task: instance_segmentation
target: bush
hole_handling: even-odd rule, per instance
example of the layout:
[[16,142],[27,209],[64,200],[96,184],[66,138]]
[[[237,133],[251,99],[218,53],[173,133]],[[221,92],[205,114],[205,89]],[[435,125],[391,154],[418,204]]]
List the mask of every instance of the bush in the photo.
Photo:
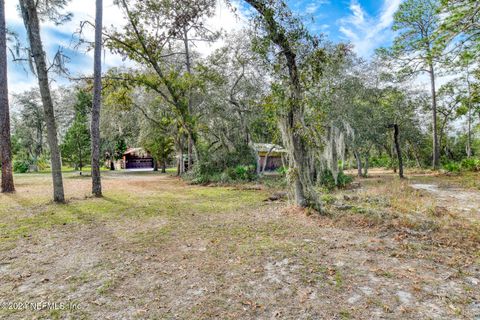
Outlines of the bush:
[[337,187],[342,187],[342,188],[347,186],[348,185],[353,182],[353,177],[346,175],[342,172],[340,172],[337,178]]
[[448,171],[449,172],[460,172],[460,170],[461,168],[459,163],[453,162],[449,162],[443,165],[444,170]]
[[281,167],[276,170],[280,175],[285,176],[286,176],[288,169],[288,168],[283,166]]
[[188,180],[193,184],[203,184],[219,182],[220,183],[227,183],[237,181],[254,181],[257,177],[255,167],[251,165],[245,166],[240,165],[233,168],[228,168],[221,172],[217,172],[211,167],[207,164],[198,164],[193,166],[192,170],[186,173],[184,177]]
[[320,181],[320,185],[330,190],[332,190],[336,188],[336,187],[341,188],[345,187],[353,181],[353,178],[347,175],[345,175],[341,170],[339,173],[337,177],[337,181],[335,184],[335,180],[331,171],[329,170],[324,170],[322,174],[321,175]]
[[460,165],[462,170],[471,171],[480,171],[480,159],[472,158],[468,158],[462,160]]
[[369,161],[369,166],[373,168],[390,168],[395,164],[393,164],[391,159],[387,156],[377,157],[373,156]]
[[15,173],[25,173],[29,171],[29,169],[30,163],[26,160],[15,160],[13,163],[13,169]]
[[50,165],[48,161],[45,157],[40,157],[37,161],[37,165],[39,170],[42,171],[46,170],[50,168]]
[[229,168],[225,171],[232,181],[233,180],[252,181],[256,179],[257,177],[256,173],[255,166],[250,165],[246,166],[240,165],[233,168]]

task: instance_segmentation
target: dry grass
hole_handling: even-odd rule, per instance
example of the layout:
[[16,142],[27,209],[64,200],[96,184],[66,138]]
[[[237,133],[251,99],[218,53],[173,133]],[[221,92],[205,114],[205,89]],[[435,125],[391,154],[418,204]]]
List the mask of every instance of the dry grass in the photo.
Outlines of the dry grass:
[[[355,201],[346,201],[354,207],[346,214],[336,210],[335,214],[340,221],[369,226],[374,226],[399,232],[407,233],[411,236],[416,236],[440,246],[449,246],[468,251],[478,251],[480,242],[480,209],[474,210],[465,210],[465,203],[451,199],[439,198],[434,194],[425,191],[412,188],[411,184],[415,182],[428,183],[434,183],[443,188],[462,185],[458,176],[453,181],[450,176],[427,173],[418,174],[409,172],[409,179],[400,180],[391,173],[380,170],[375,170],[368,179],[361,179],[362,189],[354,191],[340,191],[335,193],[336,198],[341,199],[345,196],[352,198],[353,193]],[[470,203],[469,207],[475,207],[474,203]],[[472,179],[469,173],[466,179]],[[335,211],[335,207],[331,205],[331,210]],[[480,179],[478,173],[475,178]],[[451,192],[458,192],[457,188]],[[470,201],[478,201],[476,198]],[[477,208],[480,208],[479,202]]]
[[[265,202],[270,190],[258,186],[210,187],[191,186],[175,178],[157,174],[104,174],[105,198],[89,198],[90,179],[66,176],[67,205],[57,205],[50,203],[49,175],[16,176],[18,191],[15,195],[0,195],[0,302],[42,301],[79,303],[79,309],[10,310],[0,307],[0,318],[13,319],[56,318],[89,319],[248,319],[258,318],[281,319],[427,319],[472,318],[480,314],[479,296],[478,241],[457,243],[454,229],[459,220],[466,224],[461,230],[473,229],[471,220],[461,220],[452,212],[428,208],[441,207],[428,193],[413,190],[392,176],[385,175],[361,181],[362,188],[355,191],[340,191],[328,196],[350,205],[350,210],[336,210],[333,201],[329,206],[332,216],[320,216],[310,211],[290,207],[282,202]],[[439,241],[443,232],[446,239],[455,239],[452,243]],[[343,200],[346,194],[352,200]]]

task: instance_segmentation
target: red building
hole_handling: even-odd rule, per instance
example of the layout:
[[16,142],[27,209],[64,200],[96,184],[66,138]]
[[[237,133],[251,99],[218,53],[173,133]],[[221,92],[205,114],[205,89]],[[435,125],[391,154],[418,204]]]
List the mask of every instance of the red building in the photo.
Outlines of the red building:
[[125,153],[123,153],[122,169],[154,169],[154,160],[152,156],[142,148],[128,148]]

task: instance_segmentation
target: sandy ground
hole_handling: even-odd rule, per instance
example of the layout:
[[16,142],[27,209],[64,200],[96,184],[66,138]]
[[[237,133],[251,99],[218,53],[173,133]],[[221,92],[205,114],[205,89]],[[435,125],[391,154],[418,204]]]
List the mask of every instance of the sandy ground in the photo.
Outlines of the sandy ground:
[[460,211],[464,213],[463,216],[475,221],[480,220],[480,192],[476,191],[466,190],[462,188],[454,187],[443,187],[436,184],[428,183],[412,183],[411,186],[416,189],[424,190],[432,194],[433,197],[447,209]]
[[[29,229],[17,239],[4,240],[0,254],[0,319],[295,319],[480,319],[480,274],[478,242],[468,249],[435,243],[430,236],[416,235],[416,231],[400,231],[380,225],[366,225],[362,219],[356,220],[361,213],[349,213],[349,219],[311,215],[288,207],[287,203],[263,201],[270,191],[222,188],[218,198],[214,187],[188,186],[176,179],[165,175],[116,174],[104,177],[105,199],[84,199],[90,184],[89,179],[69,179],[66,184],[71,199],[66,208],[82,219]],[[1,198],[0,225],[8,232],[14,213],[23,218],[60,210],[47,200],[49,196],[48,179],[43,176],[19,179],[17,195]],[[433,187],[426,188],[416,185],[444,202],[462,204],[464,200]],[[362,197],[380,183],[361,181],[362,187],[345,194]],[[97,209],[106,206],[107,214]],[[479,191],[469,191],[475,198]],[[246,198],[251,204],[242,205]],[[132,192],[137,198],[128,198]]]

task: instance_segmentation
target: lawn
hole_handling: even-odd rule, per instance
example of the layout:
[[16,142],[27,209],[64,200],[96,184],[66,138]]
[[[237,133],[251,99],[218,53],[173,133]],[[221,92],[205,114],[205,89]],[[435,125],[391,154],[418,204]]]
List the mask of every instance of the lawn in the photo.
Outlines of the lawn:
[[293,208],[283,201],[265,201],[274,190],[261,184],[230,186],[192,186],[171,175],[149,172],[103,172],[104,198],[89,197],[90,178],[72,173],[64,174],[68,203],[60,206],[51,202],[50,176],[45,174],[16,175],[17,194],[0,196],[0,318],[10,319],[41,318],[106,319],[358,319],[471,319],[480,316],[479,225],[479,210],[462,210],[460,200],[440,198],[423,190],[415,190],[410,185],[423,179],[440,184],[458,183],[459,178],[415,176],[406,181],[400,181],[390,174],[372,172],[372,178],[359,180],[361,188],[333,192],[324,196],[329,214],[325,216]]

